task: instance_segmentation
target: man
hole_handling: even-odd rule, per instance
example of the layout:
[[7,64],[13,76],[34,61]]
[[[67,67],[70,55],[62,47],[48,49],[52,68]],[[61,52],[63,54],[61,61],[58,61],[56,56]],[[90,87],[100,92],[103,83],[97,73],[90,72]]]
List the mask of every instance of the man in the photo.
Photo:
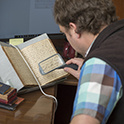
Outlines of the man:
[[65,34],[69,42],[76,51],[81,54],[85,59],[78,58],[74,58],[68,61],[67,60],[67,64],[73,63],[78,65],[78,69],[77,71],[70,68],[64,68],[64,70],[75,76],[75,77],[79,79],[76,95],[74,103],[72,116],[71,120],[71,124],[120,124],[124,122],[124,98],[123,94],[124,74],[124,52],[123,48],[124,44],[124,20],[117,21],[117,18],[115,8],[111,0],[56,0],[54,8],[54,17],[56,22],[59,26],[61,32]]

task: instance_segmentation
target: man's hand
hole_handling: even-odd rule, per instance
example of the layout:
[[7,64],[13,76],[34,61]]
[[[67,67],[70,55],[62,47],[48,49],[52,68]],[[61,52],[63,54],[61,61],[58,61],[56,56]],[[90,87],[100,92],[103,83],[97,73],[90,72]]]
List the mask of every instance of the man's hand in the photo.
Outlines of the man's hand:
[[71,64],[71,63],[79,65],[78,66],[78,70],[75,70],[71,68],[67,67],[64,68],[64,70],[72,75],[78,79],[79,79],[80,73],[80,69],[82,65],[84,60],[80,58],[74,58],[69,60],[65,63],[67,64]]

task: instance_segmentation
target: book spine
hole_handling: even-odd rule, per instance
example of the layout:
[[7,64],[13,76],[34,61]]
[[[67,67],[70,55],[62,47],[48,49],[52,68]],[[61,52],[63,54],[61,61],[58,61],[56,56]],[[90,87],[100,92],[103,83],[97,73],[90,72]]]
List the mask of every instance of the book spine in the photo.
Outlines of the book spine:
[[4,95],[9,92],[11,88],[7,90],[6,90],[3,95]]
[[4,104],[0,103],[0,108],[2,108],[13,111],[16,109],[15,107]]
[[17,101],[17,95],[15,95],[15,96],[11,98],[11,100],[7,103],[11,105]]
[[17,98],[17,94],[14,94],[16,95],[12,95],[14,96],[12,97],[8,100],[0,99],[0,103],[9,104],[13,104],[14,102]]
[[17,93],[17,89],[13,89],[8,95],[8,99],[12,97],[10,96],[13,96],[13,94]]
[[11,105],[9,104],[0,103],[0,108],[8,109],[9,110],[14,111],[19,104],[23,101],[24,101],[24,98],[18,97],[17,98],[17,99],[15,103]]
[[0,82],[0,94],[4,94],[3,95],[7,93],[7,91],[11,90],[10,89],[10,86],[6,84],[5,84],[2,82]]
[[4,95],[0,94],[0,98],[6,100],[7,100],[15,93],[17,93],[17,89],[13,88],[14,89],[11,89],[8,93]]

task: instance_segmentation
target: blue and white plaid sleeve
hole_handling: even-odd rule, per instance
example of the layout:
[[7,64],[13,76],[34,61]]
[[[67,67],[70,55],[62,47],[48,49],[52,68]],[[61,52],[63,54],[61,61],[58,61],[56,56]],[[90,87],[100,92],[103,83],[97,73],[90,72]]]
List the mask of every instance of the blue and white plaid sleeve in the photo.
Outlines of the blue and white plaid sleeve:
[[93,117],[97,119],[103,124],[105,124],[113,109],[120,98],[122,94],[122,86],[121,81],[118,75],[114,69],[112,68],[106,63],[100,59],[96,58],[91,58],[93,59],[89,59],[83,66],[81,70],[80,77],[77,89],[77,91],[74,103],[73,110],[72,118],[77,115],[80,114],[85,114]]

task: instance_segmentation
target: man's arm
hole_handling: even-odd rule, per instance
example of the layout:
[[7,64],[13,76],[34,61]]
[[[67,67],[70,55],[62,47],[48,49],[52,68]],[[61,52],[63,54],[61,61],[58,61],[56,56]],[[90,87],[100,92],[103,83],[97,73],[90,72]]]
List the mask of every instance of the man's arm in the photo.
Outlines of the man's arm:
[[76,116],[72,119],[72,120],[70,124],[100,124],[100,121],[95,118],[91,117],[92,116],[86,115],[81,114]]
[[103,123],[105,124],[109,117],[116,104],[121,96],[120,92],[122,86],[121,81],[119,77],[113,68],[103,61],[97,58],[92,58],[88,60],[83,66],[80,73],[80,77],[78,85],[74,103],[73,108],[73,112],[71,120],[71,124],[98,124]]

